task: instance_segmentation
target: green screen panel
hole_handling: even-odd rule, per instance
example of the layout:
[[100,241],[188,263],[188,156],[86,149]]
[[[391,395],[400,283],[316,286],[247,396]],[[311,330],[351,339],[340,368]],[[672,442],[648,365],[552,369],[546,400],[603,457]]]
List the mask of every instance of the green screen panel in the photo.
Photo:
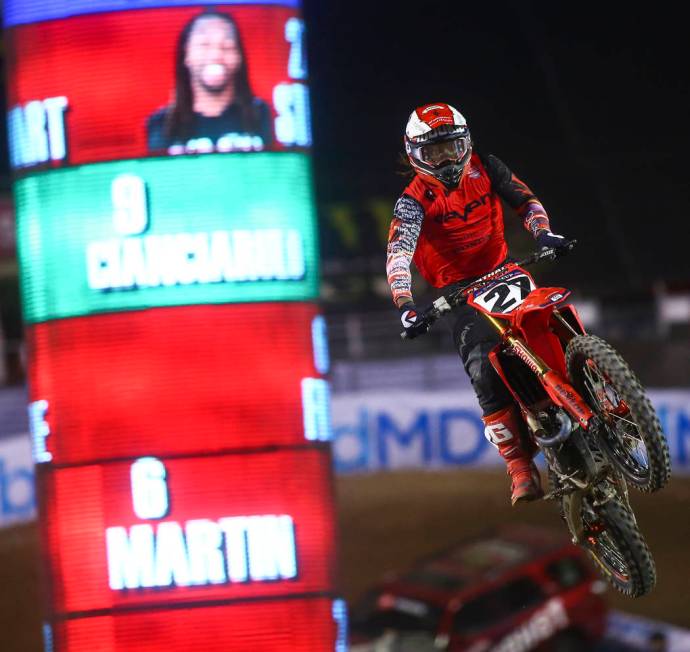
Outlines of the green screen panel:
[[299,153],[258,153],[123,161],[39,173],[15,182],[15,192],[25,321],[31,323],[86,314],[164,306],[216,303],[305,300],[314,299],[318,294],[317,247],[309,158]]

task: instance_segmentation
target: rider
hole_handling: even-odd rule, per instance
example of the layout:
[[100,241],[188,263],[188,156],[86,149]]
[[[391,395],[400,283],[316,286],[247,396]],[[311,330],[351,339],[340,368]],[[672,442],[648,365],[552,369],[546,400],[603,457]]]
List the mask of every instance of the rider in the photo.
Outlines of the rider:
[[[538,198],[505,164],[493,155],[483,156],[474,151],[465,118],[453,107],[443,102],[420,106],[409,116],[404,139],[407,156],[416,174],[396,203],[389,233],[386,268],[391,291],[405,330],[413,333],[418,316],[412,295],[410,265],[413,261],[420,273],[433,287],[440,288],[478,277],[498,267],[508,257],[500,198],[515,210],[540,247],[565,247],[567,240],[551,232],[547,213]],[[453,338],[482,408],[486,436],[504,458],[512,483],[511,503],[542,497],[539,474],[532,460],[532,452],[523,439],[523,423],[516,404],[488,359],[488,352],[498,343],[498,335],[473,308],[466,305],[456,308]]]

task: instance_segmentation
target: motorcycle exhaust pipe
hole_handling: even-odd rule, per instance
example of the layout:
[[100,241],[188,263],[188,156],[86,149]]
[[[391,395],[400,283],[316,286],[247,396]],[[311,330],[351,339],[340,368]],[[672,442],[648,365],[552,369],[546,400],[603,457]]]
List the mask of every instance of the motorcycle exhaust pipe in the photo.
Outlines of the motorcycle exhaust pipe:
[[553,447],[562,443],[567,440],[571,433],[573,428],[572,422],[569,416],[564,412],[559,412],[556,417],[560,423],[558,431],[550,436],[546,434],[543,436],[537,433],[546,433],[540,423],[538,429],[534,429],[534,437],[537,443],[541,447]]

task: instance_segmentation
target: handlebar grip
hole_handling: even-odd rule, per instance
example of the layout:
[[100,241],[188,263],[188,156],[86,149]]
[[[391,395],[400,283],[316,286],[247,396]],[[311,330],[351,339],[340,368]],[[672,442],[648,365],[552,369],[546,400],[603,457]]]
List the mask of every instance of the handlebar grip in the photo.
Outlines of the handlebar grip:
[[417,322],[411,328],[400,333],[401,340],[411,340],[428,332],[435,320],[428,316],[423,317]]
[[572,251],[577,243],[577,240],[573,239],[565,243],[563,247],[554,249],[552,260],[566,255]]

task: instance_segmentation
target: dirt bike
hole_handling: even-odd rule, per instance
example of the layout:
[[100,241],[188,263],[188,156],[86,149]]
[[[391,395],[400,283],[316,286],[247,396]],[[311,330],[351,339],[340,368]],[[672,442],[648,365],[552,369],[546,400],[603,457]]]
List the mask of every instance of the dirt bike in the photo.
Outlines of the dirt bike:
[[654,410],[640,383],[621,356],[601,338],[587,334],[574,306],[565,302],[571,291],[555,287],[538,287],[524,267],[545,260],[553,260],[574,247],[576,240],[559,250],[545,248],[518,262],[508,262],[468,284],[453,288],[420,313],[414,328],[401,334],[404,340],[424,334],[440,318],[465,302],[476,310],[497,330],[501,340],[489,355],[490,362],[511,393],[523,416],[526,434],[544,455],[548,471],[550,489],[543,499],[560,501],[561,512],[574,542],[588,551],[609,583],[625,595],[637,597],[650,593],[657,581],[654,560],[639,529],[628,496],[628,484],[646,493],[663,488],[670,476],[669,448]]

